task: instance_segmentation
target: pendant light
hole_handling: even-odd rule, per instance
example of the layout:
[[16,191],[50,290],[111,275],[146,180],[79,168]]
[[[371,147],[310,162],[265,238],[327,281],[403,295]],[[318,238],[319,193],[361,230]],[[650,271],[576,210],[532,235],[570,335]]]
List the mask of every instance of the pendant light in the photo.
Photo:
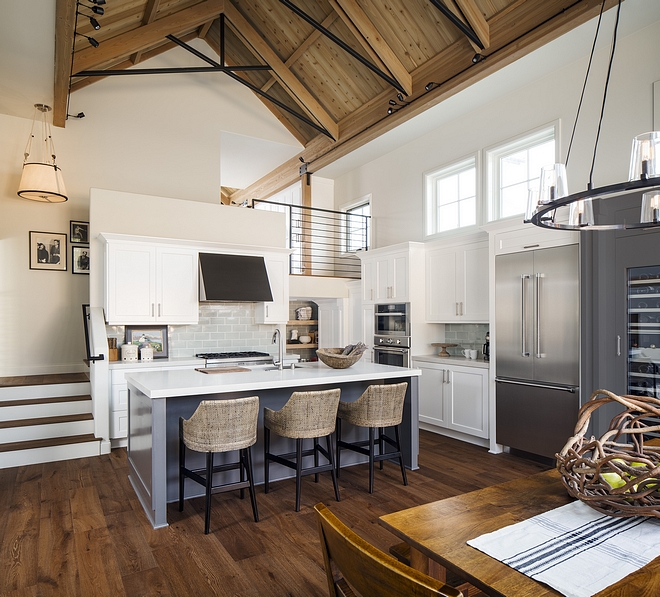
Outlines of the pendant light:
[[[59,203],[64,202],[68,199],[61,171],[56,164],[56,157],[50,124],[47,118],[47,113],[51,111],[51,107],[43,104],[35,104],[35,110],[30,134],[24,154],[23,169],[18,191],[18,196],[29,200],[53,203]],[[41,114],[41,140],[33,146],[35,135],[34,129],[39,113]]]
[[[621,6],[621,0],[619,0],[607,73],[587,189],[579,192],[568,195],[565,187],[556,186],[563,176],[563,184],[566,185],[564,164],[556,164],[543,170],[541,177],[541,189],[538,195],[530,193],[525,221],[544,228],[571,230],[593,230],[644,229],[660,226],[660,132],[651,132],[638,135],[633,141],[628,181],[597,188],[593,187],[593,175],[612,66],[615,53]],[[644,191],[642,198],[642,202],[639,222],[609,223],[597,224],[594,217],[593,200],[615,199],[627,194]],[[568,162],[593,58],[605,5],[603,1],[571,138],[567,154],[566,165]],[[568,223],[559,222],[556,214],[557,208],[569,206]]]

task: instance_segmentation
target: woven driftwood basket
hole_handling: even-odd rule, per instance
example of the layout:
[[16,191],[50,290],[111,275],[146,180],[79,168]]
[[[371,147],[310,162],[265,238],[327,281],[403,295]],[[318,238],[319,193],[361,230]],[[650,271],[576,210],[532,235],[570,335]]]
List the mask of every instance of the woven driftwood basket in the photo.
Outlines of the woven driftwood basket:
[[347,355],[342,355],[343,348],[326,348],[324,349],[318,349],[316,353],[318,357],[323,363],[332,368],[339,369],[347,368],[359,361],[362,356],[363,352],[357,352]]
[[[626,395],[620,396],[606,390],[597,390],[591,396],[589,401],[580,409],[574,434],[557,456],[557,467],[570,494],[595,509],[609,515],[622,517],[639,516],[660,517],[660,445],[648,445],[651,437],[646,434],[659,432],[660,400],[651,397]],[[601,406],[617,401],[625,410],[613,418],[607,432],[599,439],[585,437],[592,413]]]

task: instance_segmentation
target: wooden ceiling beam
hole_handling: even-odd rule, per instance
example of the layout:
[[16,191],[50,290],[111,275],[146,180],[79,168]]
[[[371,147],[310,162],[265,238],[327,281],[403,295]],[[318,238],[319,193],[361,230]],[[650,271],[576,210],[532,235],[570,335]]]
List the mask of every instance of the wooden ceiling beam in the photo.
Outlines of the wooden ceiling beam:
[[339,6],[339,15],[347,24],[352,23],[352,29],[357,37],[358,41],[365,40],[395,79],[402,87],[407,95],[412,94],[412,78],[410,74],[391,49],[366,14],[355,0],[335,0]]
[[[147,60],[179,46],[171,41],[165,41],[167,42],[157,47],[142,53],[142,61]],[[84,77],[71,84],[71,94],[92,84],[107,77]],[[109,69],[118,70],[124,70],[136,65],[129,59],[108,66]],[[198,37],[197,31],[179,38],[184,42],[188,42]]]
[[153,46],[165,38],[168,34],[178,35],[202,25],[222,13],[225,7],[225,0],[205,0],[205,1],[136,29],[104,41],[99,48],[91,47],[77,52],[74,57],[73,73],[88,70],[92,70],[100,66],[114,61],[118,58],[128,57],[133,54]]
[[[299,156],[310,164],[310,172],[316,172],[379,136],[441,102],[525,55],[537,49],[598,15],[602,0],[582,0],[574,4],[567,0],[545,0],[541,3],[518,2],[517,6],[523,13],[506,9],[489,20],[492,46],[497,47],[483,62],[471,64],[471,57],[465,53],[466,46],[462,38],[413,72],[413,97],[410,105],[390,116],[384,116],[384,108],[389,93],[385,92],[340,122],[341,139],[337,143],[319,135],[309,142],[303,151],[245,189],[236,192],[232,197],[236,201],[254,198],[264,199],[294,183],[299,177]],[[470,63],[470,65],[448,77],[449,70],[457,65]],[[427,93],[424,89],[426,82],[440,81],[439,85]],[[521,20],[530,25],[526,32],[517,30]],[[617,0],[606,0],[606,10],[616,5]]]
[[338,139],[339,135],[338,125],[330,115],[317,100],[286,66],[272,49],[238,10],[228,1],[225,7],[224,12],[232,27],[239,38],[270,66],[276,77],[298,105],[313,119],[322,125],[334,139]]
[[473,0],[454,0],[474,32],[484,46],[484,50],[489,48],[490,44],[490,28],[483,14]]
[[74,37],[76,4],[76,0],[56,0],[55,50],[54,75],[53,126],[64,127],[66,119]]
[[[144,12],[143,17],[141,22],[142,26],[147,25],[154,20],[158,10],[161,0],[148,0]],[[137,64],[141,61],[142,57],[142,51],[138,51],[132,55],[130,59],[133,64]]]

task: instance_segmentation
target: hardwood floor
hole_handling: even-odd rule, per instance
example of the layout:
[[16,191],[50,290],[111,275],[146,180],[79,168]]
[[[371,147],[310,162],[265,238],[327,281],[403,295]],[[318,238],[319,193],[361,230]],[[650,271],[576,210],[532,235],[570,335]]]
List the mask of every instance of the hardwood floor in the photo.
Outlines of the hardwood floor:
[[317,485],[311,475],[303,480],[301,512],[294,512],[295,488],[293,479],[273,483],[267,496],[260,485],[257,489],[260,523],[254,523],[248,497],[241,501],[235,492],[214,495],[210,535],[203,535],[203,498],[188,500],[182,513],[172,504],[167,511],[171,526],[157,530],[151,528],[128,480],[126,451],[122,448],[104,456],[0,470],[0,597],[67,597],[284,596],[311,597],[328,595],[312,505],[321,501],[363,537],[385,551],[397,540],[377,523],[380,515],[546,470],[547,466],[506,454],[491,455],[484,449],[426,432],[420,432],[420,470],[408,472],[408,487],[402,485],[399,467],[391,463],[375,473],[375,494],[367,494],[368,472],[366,464],[342,470],[340,480],[341,502],[335,502],[329,473],[322,475]]

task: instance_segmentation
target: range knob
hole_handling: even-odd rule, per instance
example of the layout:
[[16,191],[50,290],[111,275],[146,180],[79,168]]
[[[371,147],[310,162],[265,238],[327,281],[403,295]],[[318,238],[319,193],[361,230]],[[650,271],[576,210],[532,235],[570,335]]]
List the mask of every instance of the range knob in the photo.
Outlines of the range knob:
[[392,344],[393,343],[393,339],[392,338],[388,338],[387,341],[388,344]]
[[399,339],[397,339],[396,342],[397,345],[400,345],[401,344],[401,340]]

